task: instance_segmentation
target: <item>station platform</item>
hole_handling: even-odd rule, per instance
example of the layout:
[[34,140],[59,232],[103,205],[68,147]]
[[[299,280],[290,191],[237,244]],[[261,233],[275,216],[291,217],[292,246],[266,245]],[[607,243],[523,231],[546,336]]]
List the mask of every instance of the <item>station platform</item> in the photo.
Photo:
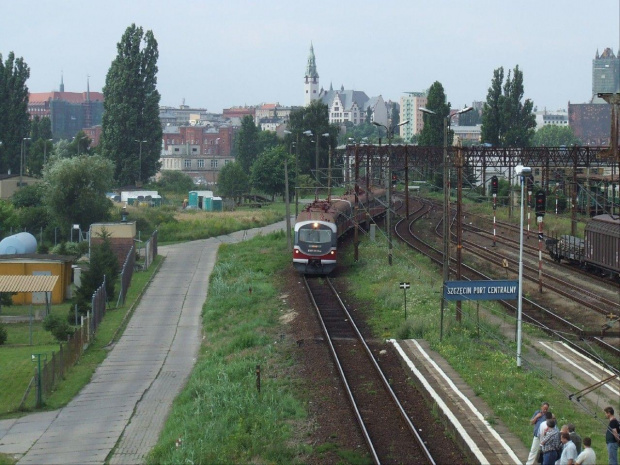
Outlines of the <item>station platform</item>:
[[492,426],[486,419],[492,416],[492,410],[481,400],[440,355],[430,349],[428,342],[421,340],[389,340],[402,358],[404,366],[427,392],[429,401],[436,404],[446,423],[450,427],[455,438],[459,440],[464,450],[470,450],[472,459],[481,464],[523,464],[527,458],[530,444],[525,447],[519,439],[515,436],[498,420],[494,420]]

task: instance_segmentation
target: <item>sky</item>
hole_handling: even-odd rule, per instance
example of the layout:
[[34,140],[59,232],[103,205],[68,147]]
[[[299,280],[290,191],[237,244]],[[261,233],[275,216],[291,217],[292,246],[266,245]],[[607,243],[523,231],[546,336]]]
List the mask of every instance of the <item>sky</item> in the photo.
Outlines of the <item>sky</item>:
[[616,55],[620,42],[620,0],[329,0],[149,0],[28,0],[0,0],[0,52],[4,61],[11,50],[30,66],[29,91],[38,92],[58,91],[62,73],[66,91],[84,92],[88,75],[91,91],[101,91],[122,34],[133,23],[153,32],[159,46],[158,88],[163,106],[187,105],[218,113],[227,107],[275,103],[286,106],[304,104],[304,77],[311,42],[314,47],[320,86],[364,91],[369,97],[381,95],[384,100],[398,101],[404,92],[427,90],[436,80],[442,84],[453,109],[485,99],[495,69],[503,67],[506,72],[517,66],[523,71],[525,94],[539,110],[567,109],[567,103],[586,103],[591,98],[593,58],[609,46]]

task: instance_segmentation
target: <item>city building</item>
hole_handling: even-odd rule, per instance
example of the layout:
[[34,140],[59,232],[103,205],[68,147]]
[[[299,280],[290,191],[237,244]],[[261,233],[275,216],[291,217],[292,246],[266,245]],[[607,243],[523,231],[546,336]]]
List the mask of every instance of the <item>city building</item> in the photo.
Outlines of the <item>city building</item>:
[[160,158],[162,165],[160,170],[177,170],[186,173],[199,185],[216,185],[219,172],[226,164],[235,161],[231,154],[235,128],[231,125],[222,125],[217,128],[210,126],[166,126],[163,131],[163,137],[162,152]]
[[319,75],[317,71],[316,62],[313,46],[311,45],[304,80],[304,105],[309,105],[312,101],[321,100],[328,108],[329,123],[342,125],[346,123],[357,125],[364,123],[370,112],[370,122],[375,122],[386,125],[388,124],[388,108],[382,96],[369,98],[363,91],[345,90],[343,85],[339,90],[334,90],[331,84],[329,90],[319,89]]
[[50,118],[53,139],[65,139],[69,140],[81,130],[102,124],[104,96],[101,92],[90,92],[88,78],[86,92],[79,93],[75,92],[65,92],[63,78],[61,76],[60,90],[42,93],[29,93],[28,113],[31,119],[37,116]]
[[536,130],[537,130],[545,126],[551,125],[569,127],[568,114],[567,110],[561,109],[553,112],[546,110],[535,112]]
[[599,93],[620,93],[620,56],[615,56],[611,48],[605,48],[602,54],[597,51],[592,63],[592,103],[607,103],[596,95]]
[[404,141],[409,142],[414,135],[418,135],[422,130],[424,124],[423,119],[423,114],[418,108],[427,106],[427,96],[425,92],[407,92],[406,95],[400,97],[400,122],[409,120],[409,123],[400,127],[400,135]]
[[569,124],[572,129],[575,136],[580,139],[582,145],[601,146],[606,146],[610,144],[611,126],[611,105],[607,104],[572,104],[568,102],[568,116]]

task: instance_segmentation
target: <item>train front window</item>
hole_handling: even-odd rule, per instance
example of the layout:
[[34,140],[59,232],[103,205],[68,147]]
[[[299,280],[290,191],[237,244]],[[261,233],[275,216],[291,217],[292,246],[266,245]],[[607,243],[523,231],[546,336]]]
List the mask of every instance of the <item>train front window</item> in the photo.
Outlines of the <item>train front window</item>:
[[300,229],[299,234],[299,240],[306,243],[316,244],[327,243],[331,242],[331,230],[305,229]]

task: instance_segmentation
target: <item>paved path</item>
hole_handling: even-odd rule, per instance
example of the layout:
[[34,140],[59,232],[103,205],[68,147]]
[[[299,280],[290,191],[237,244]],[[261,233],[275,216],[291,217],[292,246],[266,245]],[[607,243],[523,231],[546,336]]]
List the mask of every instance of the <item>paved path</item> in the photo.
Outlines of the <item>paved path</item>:
[[140,464],[156,442],[173,401],[184,385],[194,365],[201,341],[201,311],[207,295],[209,277],[214,265],[219,244],[237,242],[254,237],[258,232],[266,233],[284,229],[284,221],[267,227],[238,232],[226,236],[159,248],[159,253],[167,257],[138,305],[124,333],[94,374],[90,383],[65,407],[57,411],[32,414],[22,418],[0,421],[0,452],[21,457],[18,464],[103,464],[107,458],[111,464]]

